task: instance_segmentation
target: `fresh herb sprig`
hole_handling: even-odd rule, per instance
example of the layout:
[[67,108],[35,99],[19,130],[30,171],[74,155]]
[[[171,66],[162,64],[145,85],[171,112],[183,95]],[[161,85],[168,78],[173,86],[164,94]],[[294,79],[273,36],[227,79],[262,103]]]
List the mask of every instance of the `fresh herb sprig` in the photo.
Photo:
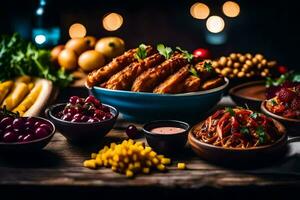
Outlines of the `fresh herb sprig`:
[[188,62],[191,62],[192,61],[194,57],[192,53],[191,55],[187,50],[184,50],[177,46],[176,49],[177,50],[183,53],[184,58],[188,60]]
[[235,114],[234,110],[230,107],[226,107],[225,109],[225,113],[226,112],[230,113],[231,116],[235,116]]
[[162,44],[158,44],[157,47],[158,52],[166,58],[164,59],[169,59],[173,53],[173,51],[171,47],[168,47]]
[[136,59],[140,61],[147,57],[147,53],[146,48],[148,47],[144,44],[140,44],[137,50],[137,51],[134,56]]
[[189,70],[189,71],[191,74],[191,75],[199,78],[199,76],[197,71],[192,65]]
[[213,68],[211,62],[204,62],[204,67],[207,72],[212,72]]
[[264,128],[262,126],[258,126],[256,129],[256,132],[259,138],[259,140],[260,144],[264,144],[265,143],[267,138],[266,135]]
[[21,117],[20,116],[18,112],[14,113],[16,112],[12,112],[6,109],[6,106],[2,106],[4,107],[0,108],[0,118],[5,117],[9,117],[7,116],[15,118]]
[[250,114],[250,117],[253,119],[257,119],[259,115],[259,113],[255,112],[254,112]]
[[288,80],[294,82],[300,82],[300,74],[298,73],[292,72],[294,71],[290,71],[285,74],[283,74],[278,78],[273,79],[269,77],[266,78],[266,87],[276,86],[280,86],[282,84],[286,81]]
[[31,43],[24,40],[19,34],[16,33],[11,36],[0,36],[0,81],[4,81],[23,75],[27,75],[39,77],[47,79],[51,81],[55,84],[60,87],[64,87],[70,84],[73,79],[71,75],[66,73],[65,71],[61,69],[57,70],[57,68],[53,67],[50,58],[50,51],[48,50],[40,49]]

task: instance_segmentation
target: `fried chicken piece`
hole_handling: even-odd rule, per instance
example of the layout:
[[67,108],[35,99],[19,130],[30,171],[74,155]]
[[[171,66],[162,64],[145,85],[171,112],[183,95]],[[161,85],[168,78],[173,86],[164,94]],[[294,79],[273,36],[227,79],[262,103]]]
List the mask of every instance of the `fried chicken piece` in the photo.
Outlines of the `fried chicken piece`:
[[188,63],[188,61],[180,54],[176,54],[169,59],[165,61],[157,67],[148,69],[148,70],[143,73],[135,80],[131,89],[132,91],[139,92],[152,92],[155,87],[160,83],[162,82],[169,76]]
[[[126,51],[124,54],[115,58],[109,63],[106,65],[96,70],[95,70],[88,75],[86,83],[88,87],[91,87],[97,84],[100,84],[106,81],[113,75],[118,72],[131,63],[137,61],[135,57],[135,53],[137,52],[137,48]],[[147,46],[146,50],[147,52],[147,56],[154,54],[154,50],[151,46]]]
[[170,75],[167,79],[153,90],[154,93],[158,93],[162,94],[167,93],[173,94],[178,93],[179,88],[178,85],[182,84],[183,80],[189,76],[189,65],[187,65],[183,67],[174,74]]
[[219,76],[220,77],[213,78],[208,80],[203,83],[204,84],[200,86],[201,90],[206,90],[218,87],[219,86],[223,83],[224,83],[224,78]]
[[113,76],[104,84],[106,88],[116,90],[130,90],[133,83],[136,78],[143,72],[148,69],[158,65],[162,62],[164,61],[164,56],[162,56],[162,55],[158,53],[146,58],[143,60],[139,62],[135,62],[131,64]]
[[186,93],[189,92],[195,92],[200,90],[201,79],[198,77],[191,75],[186,79],[185,80],[183,84],[182,83],[183,87],[182,92]]

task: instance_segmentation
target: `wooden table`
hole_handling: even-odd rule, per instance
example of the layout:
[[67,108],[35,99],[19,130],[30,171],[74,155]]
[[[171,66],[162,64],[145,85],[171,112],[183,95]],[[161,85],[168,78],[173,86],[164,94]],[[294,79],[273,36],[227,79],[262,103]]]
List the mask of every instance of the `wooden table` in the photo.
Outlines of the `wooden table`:
[[[228,169],[208,163],[200,159],[188,148],[185,152],[173,159],[174,163],[166,173],[161,173],[155,172],[150,175],[139,175],[132,179],[127,178],[123,175],[115,173],[110,170],[105,168],[93,170],[82,167],[82,162],[90,157],[90,153],[99,150],[105,143],[116,142],[126,138],[123,130],[114,129],[107,136],[104,143],[94,146],[76,146],[69,144],[66,140],[60,133],[56,133],[54,137],[47,147],[41,152],[29,155],[25,153],[21,153],[17,155],[0,156],[0,193],[7,193],[15,195],[20,195],[25,193],[29,195],[31,191],[47,192],[46,197],[56,196],[56,191],[63,192],[69,196],[80,197],[84,197],[88,194],[99,193],[106,195],[113,196],[123,194],[129,194],[133,191],[138,194],[148,194],[144,197],[151,197],[158,192],[160,196],[176,196],[185,195],[208,194],[212,197],[216,197],[221,196],[226,193],[230,193],[234,196],[239,197],[239,194],[247,193],[246,197],[251,197],[259,192],[266,192],[268,198],[273,195],[278,197],[280,191],[284,190],[289,191],[293,191],[300,186],[300,176],[290,175],[280,175],[266,174],[256,175],[237,169]],[[188,170],[180,170],[176,169],[176,164],[179,160],[187,163]],[[119,122],[117,126],[125,126]],[[23,192],[14,193],[15,190]]]

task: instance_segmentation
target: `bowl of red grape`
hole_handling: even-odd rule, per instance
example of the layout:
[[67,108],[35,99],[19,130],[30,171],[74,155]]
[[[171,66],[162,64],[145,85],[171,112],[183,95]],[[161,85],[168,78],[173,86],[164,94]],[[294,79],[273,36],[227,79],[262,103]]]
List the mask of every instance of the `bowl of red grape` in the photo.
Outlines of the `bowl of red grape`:
[[109,105],[103,104],[97,99],[93,96],[89,96],[86,98],[81,98],[77,96],[72,96],[67,103],[56,104],[49,107],[46,111],[46,116],[53,122],[60,133],[67,138],[67,140],[73,143],[96,143],[100,141],[113,127],[115,123],[119,113],[117,109]]
[[43,148],[49,143],[55,132],[55,128],[54,124],[50,121],[46,119],[39,117],[21,117],[16,113],[10,112],[4,108],[0,110],[0,151],[16,152],[31,151],[41,150]]

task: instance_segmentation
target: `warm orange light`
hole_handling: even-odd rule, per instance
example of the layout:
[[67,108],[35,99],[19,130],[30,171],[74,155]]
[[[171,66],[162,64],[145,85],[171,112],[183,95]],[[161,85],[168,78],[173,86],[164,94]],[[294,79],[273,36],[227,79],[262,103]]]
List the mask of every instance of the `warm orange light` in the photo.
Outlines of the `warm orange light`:
[[208,6],[203,3],[196,3],[192,5],[190,9],[190,13],[194,18],[199,19],[206,19],[209,15],[210,11]]
[[207,20],[206,25],[207,29],[211,32],[213,33],[217,33],[221,32],[224,28],[225,27],[225,23],[223,19],[219,16],[210,16]]
[[102,23],[104,28],[109,31],[114,31],[118,29],[122,26],[123,22],[123,18],[120,14],[116,13],[109,13],[111,14],[107,14],[103,19]]
[[228,1],[224,3],[222,9],[224,14],[228,17],[235,17],[239,15],[240,11],[240,7],[238,3],[232,1]]
[[86,28],[84,27],[85,26],[79,23],[74,23],[76,24],[71,25],[69,29],[69,36],[72,38],[81,38],[85,37],[86,33]]

